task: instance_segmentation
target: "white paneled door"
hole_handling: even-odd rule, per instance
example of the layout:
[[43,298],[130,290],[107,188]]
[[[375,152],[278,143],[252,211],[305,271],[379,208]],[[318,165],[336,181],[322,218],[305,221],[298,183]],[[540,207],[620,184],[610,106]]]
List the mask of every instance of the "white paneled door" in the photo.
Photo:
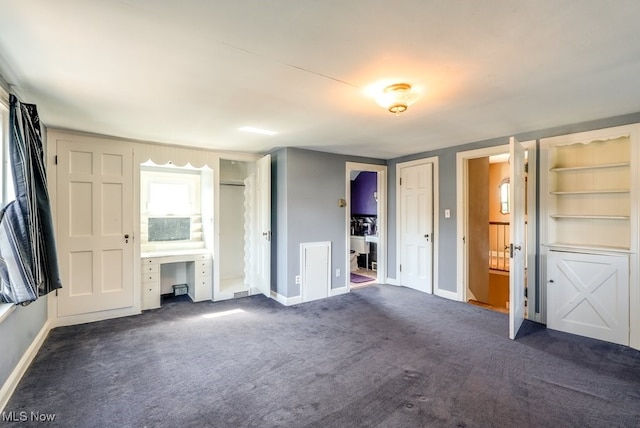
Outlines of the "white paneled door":
[[57,141],[57,223],[60,266],[63,286],[58,295],[58,316],[70,316],[129,307],[133,306],[133,265],[132,166],[132,148],[114,141],[104,142]]
[[417,165],[402,167],[400,171],[400,227],[401,231],[400,256],[400,276],[402,285],[424,292],[432,293],[432,274],[433,268],[432,264],[433,220],[433,166],[430,162]]
[[524,320],[525,315],[526,255],[525,229],[526,225],[525,198],[526,182],[525,159],[525,148],[512,136],[510,142],[510,236],[511,240],[510,247],[510,262],[509,285],[510,294],[509,313],[509,338],[514,339]]
[[614,256],[556,251],[550,251],[547,260],[547,326],[552,329],[620,344],[629,345],[629,259],[627,255]]
[[271,156],[267,155],[257,161],[257,171],[256,175],[257,179],[256,190],[257,188],[256,204],[258,223],[258,230],[261,235],[257,240],[257,250],[256,254],[258,255],[256,279],[259,290],[267,297],[271,297],[271,280],[270,276],[271,254]]

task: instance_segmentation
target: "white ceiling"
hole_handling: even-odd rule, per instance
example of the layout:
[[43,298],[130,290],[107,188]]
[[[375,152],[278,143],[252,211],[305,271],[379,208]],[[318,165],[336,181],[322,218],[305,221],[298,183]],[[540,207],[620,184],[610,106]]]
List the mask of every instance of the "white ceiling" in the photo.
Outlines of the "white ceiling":
[[[276,147],[291,146],[384,159],[501,136],[640,111],[640,3],[636,0],[493,0],[489,1],[467,0],[245,0],[223,1],[185,0],[0,0],[0,72],[25,102],[36,103],[45,125],[128,138],[240,151],[264,152]],[[394,116],[377,105],[364,90],[379,81],[412,83],[423,91],[419,100],[402,115]],[[245,125],[280,131],[275,137],[247,134],[236,130]]]

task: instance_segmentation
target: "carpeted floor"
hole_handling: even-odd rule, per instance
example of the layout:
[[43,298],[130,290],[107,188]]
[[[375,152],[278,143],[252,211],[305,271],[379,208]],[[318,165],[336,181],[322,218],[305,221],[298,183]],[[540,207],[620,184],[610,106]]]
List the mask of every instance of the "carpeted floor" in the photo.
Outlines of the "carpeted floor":
[[640,427],[640,352],[625,347],[551,331],[527,321],[517,341],[508,340],[507,315],[398,287],[374,285],[340,296],[286,308],[262,295],[218,303],[168,301],[159,309],[136,316],[53,330],[4,411],[55,414],[54,423],[31,423],[36,426],[85,427],[541,427]]

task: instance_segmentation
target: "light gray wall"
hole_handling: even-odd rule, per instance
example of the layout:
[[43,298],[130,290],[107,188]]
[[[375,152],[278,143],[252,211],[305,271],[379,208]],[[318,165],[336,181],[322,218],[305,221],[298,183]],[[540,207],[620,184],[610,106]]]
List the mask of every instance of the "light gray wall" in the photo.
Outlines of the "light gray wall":
[[[439,253],[439,285],[441,289],[456,292],[458,287],[456,259],[457,250],[456,231],[456,219],[459,213],[456,212],[456,154],[459,152],[500,145],[508,144],[510,136],[506,136],[444,149],[420,153],[395,159],[388,161],[389,178],[388,185],[388,231],[388,277],[396,278],[396,224],[397,218],[395,210],[396,202],[396,167],[398,163],[436,156],[439,158],[439,215],[439,238],[436,237]],[[562,126],[541,130],[516,134],[519,141],[527,141],[567,134],[623,125],[640,122],[640,112],[626,115]],[[451,215],[448,219],[444,217],[444,212],[447,208],[451,210]]]
[[[286,297],[300,296],[300,285],[295,283],[295,277],[300,274],[300,244],[311,242],[330,241],[332,246],[331,267],[331,287],[336,288],[343,286],[345,282],[344,277],[349,271],[345,265],[346,225],[345,207],[338,207],[338,200],[345,197],[346,177],[346,162],[360,162],[380,165],[385,164],[383,160],[334,154],[295,148],[278,149],[272,154],[273,178],[272,191],[275,195],[273,203],[277,210],[275,223],[276,231],[272,245],[277,249],[276,254],[277,261],[271,263],[277,270],[275,277],[276,284],[271,287]],[[335,269],[340,269],[342,273],[341,277],[335,277]]]
[[279,149],[271,153],[271,173],[272,191],[271,195],[272,199],[271,210],[272,214],[271,218],[272,228],[271,255],[271,289],[281,295],[286,297],[287,273],[287,243],[288,239],[287,216],[287,149]]
[[40,298],[34,302],[27,306],[17,306],[10,315],[0,323],[0,341],[2,349],[0,353],[0,386],[4,384],[24,354],[44,325],[47,319],[47,296]]

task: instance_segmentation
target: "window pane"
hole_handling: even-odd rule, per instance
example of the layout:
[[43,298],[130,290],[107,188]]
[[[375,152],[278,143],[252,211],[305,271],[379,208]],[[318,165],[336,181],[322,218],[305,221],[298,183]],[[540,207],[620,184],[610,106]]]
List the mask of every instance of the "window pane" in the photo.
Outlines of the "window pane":
[[189,189],[187,184],[161,183],[150,183],[149,206],[149,212],[159,214],[191,214],[191,209],[189,198]]

